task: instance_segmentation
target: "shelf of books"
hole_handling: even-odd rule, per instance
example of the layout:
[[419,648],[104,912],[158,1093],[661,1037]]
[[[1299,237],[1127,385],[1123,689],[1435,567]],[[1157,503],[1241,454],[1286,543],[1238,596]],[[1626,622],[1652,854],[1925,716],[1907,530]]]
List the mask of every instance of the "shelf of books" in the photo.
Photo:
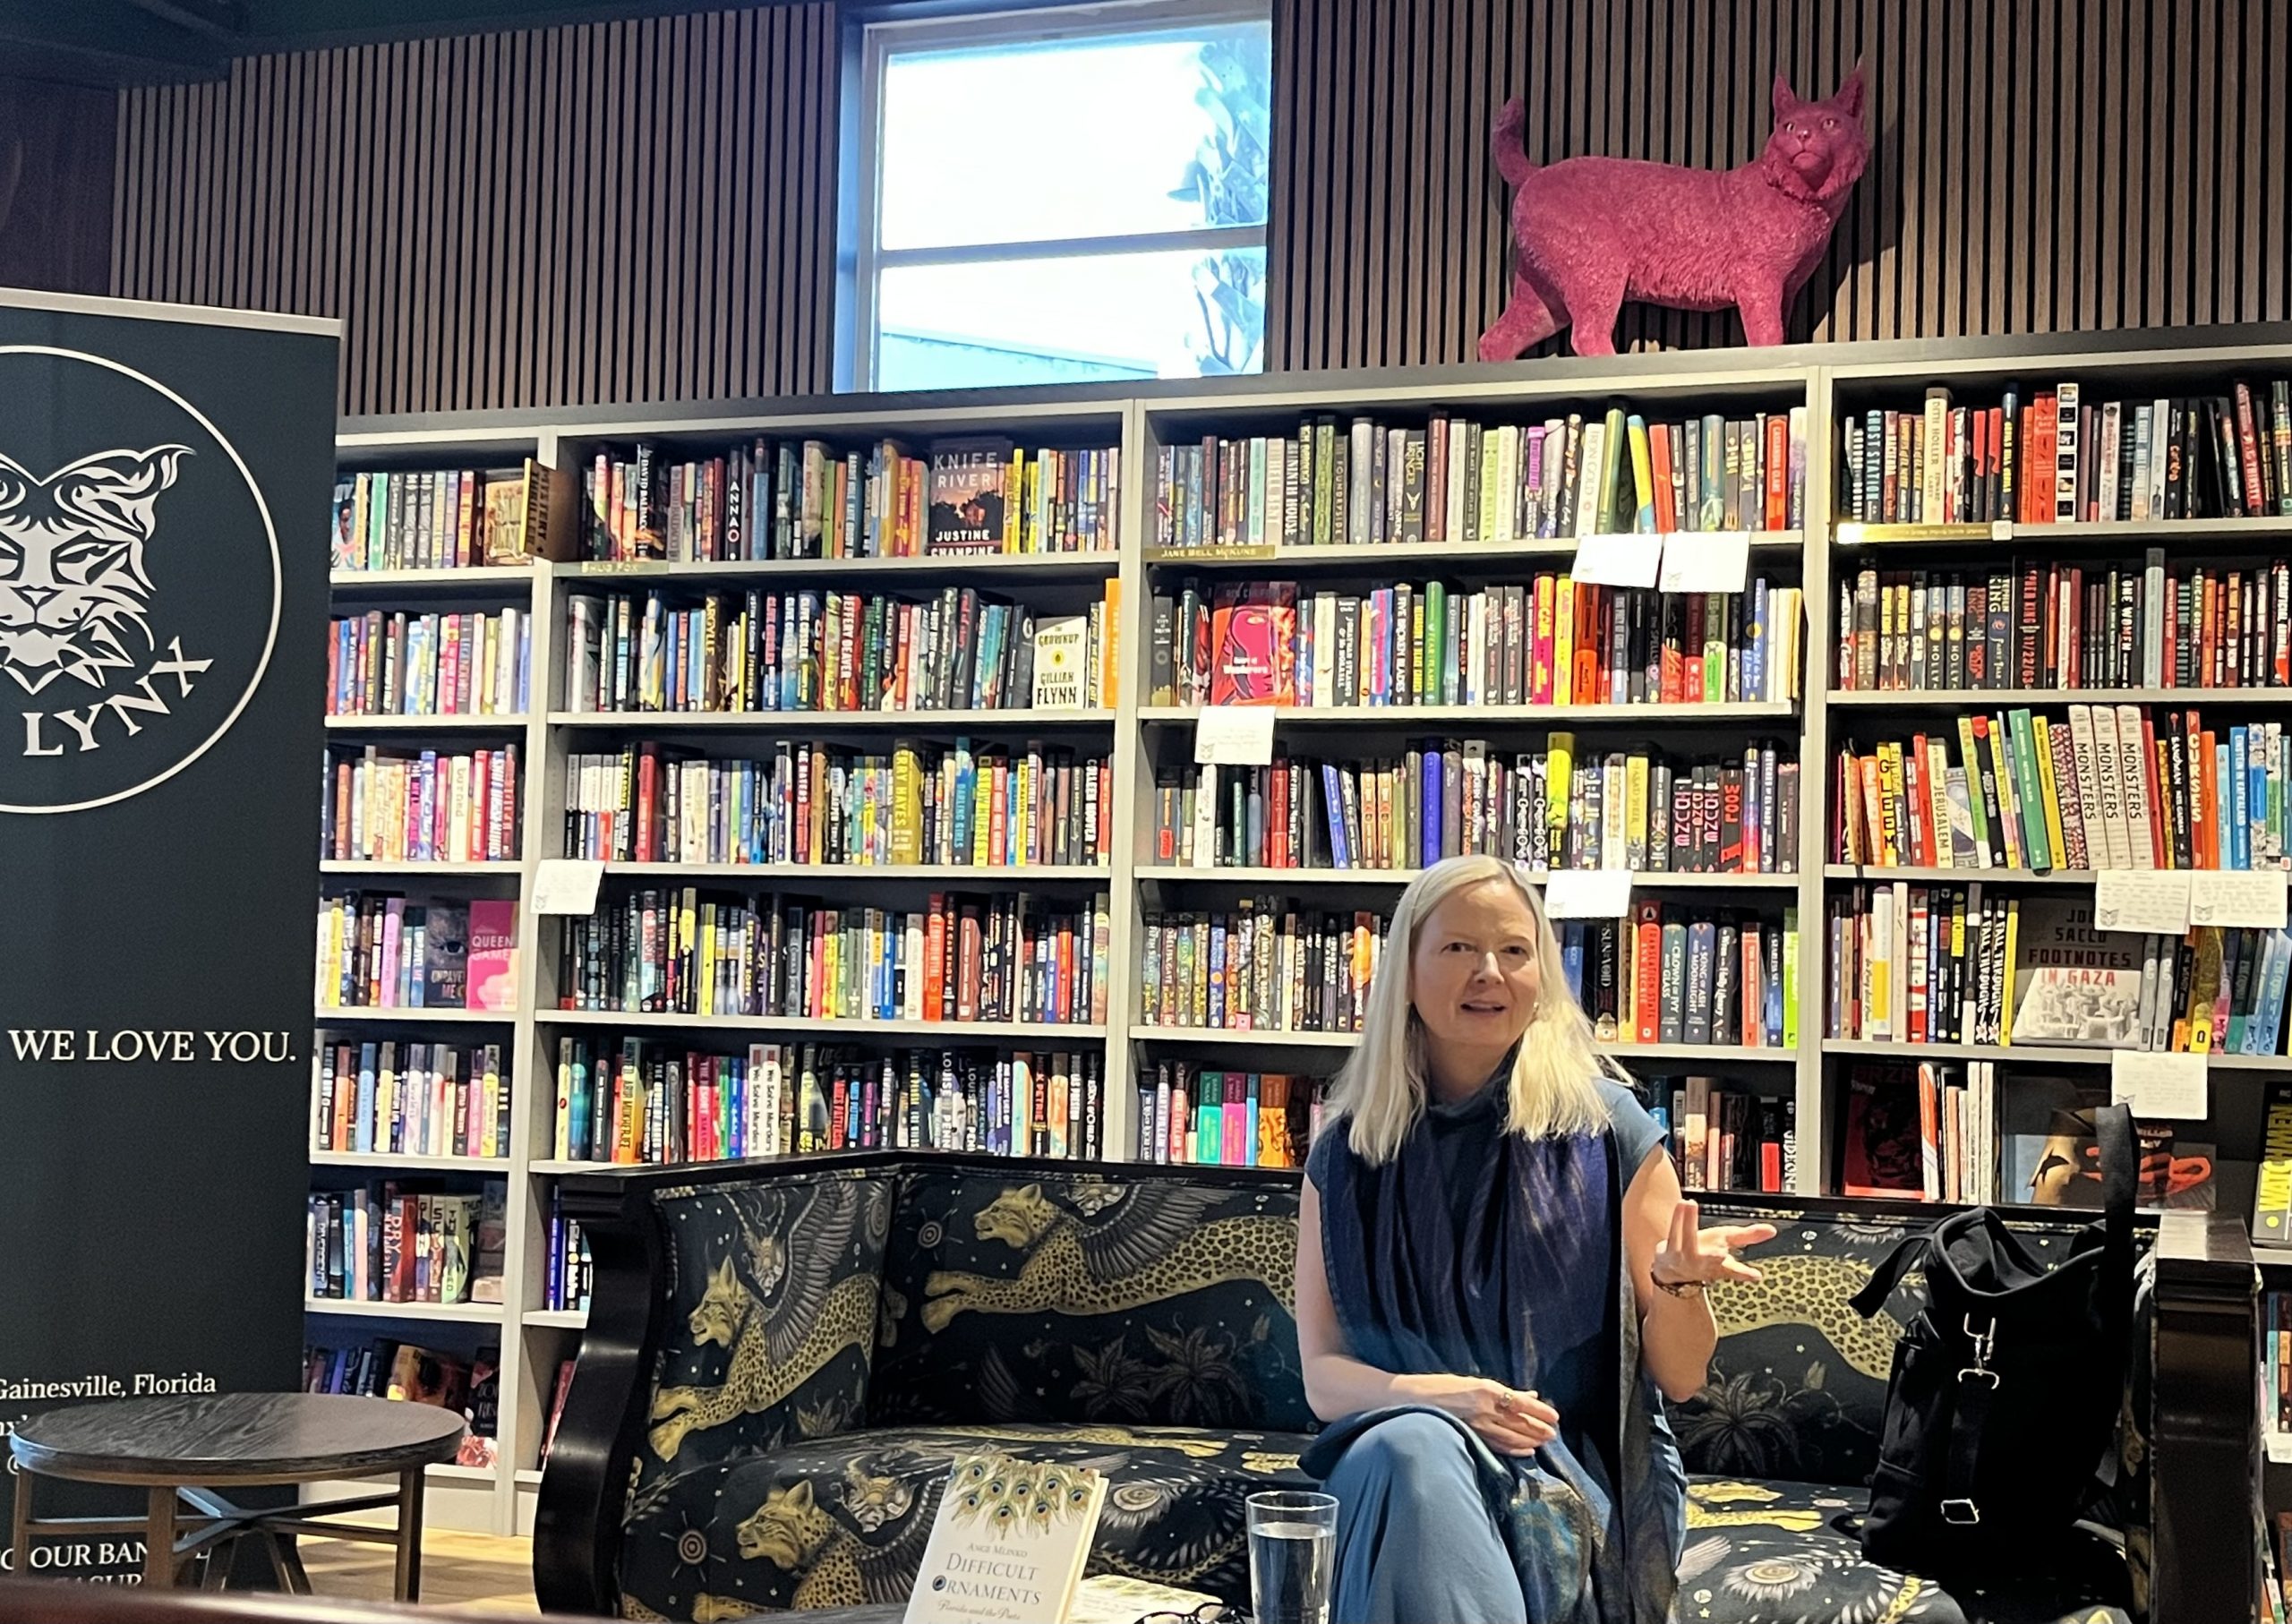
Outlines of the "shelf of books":
[[461,1408],[474,1425],[459,1462],[432,1470],[430,1517],[440,1525],[493,1530],[507,1526],[508,1483],[500,1398],[520,1379],[511,1243],[523,1227],[513,1172],[526,1153],[522,1061],[530,1049],[521,919],[534,853],[525,835],[538,710],[531,687],[551,639],[537,616],[535,553],[546,526],[538,434],[485,427],[394,437],[345,436],[334,524],[315,974],[306,1385],[320,1390],[372,1392]]
[[2288,757],[2281,720],[2292,690],[2292,354],[2279,332],[2262,343],[2042,353],[1997,348],[1956,359],[1857,362],[1843,352],[1826,379],[1837,441],[1829,668],[1820,714],[1826,762],[1821,951],[1829,976],[1818,1027],[1834,1130],[1828,1189],[2091,1207],[2100,1201],[2089,1107],[2130,1098],[2141,1128],[2146,1204],[2233,1208],[2253,1199],[2263,1100],[2292,1088],[2283,1014],[2292,937],[2284,930]]
[[949,1147],[1082,1158],[1294,1163],[1356,1035],[1398,890],[1442,855],[1488,850],[1534,869],[1599,1037],[1665,1119],[1690,1188],[2072,1201],[2086,1199],[2080,1111],[2115,1090],[2141,1107],[2154,1201],[2246,1201],[2266,1100],[2285,1093],[2283,1225],[2292,1224],[2292,1064],[2285,1047],[2287,756],[2277,701],[2292,694],[2292,345],[2227,332],[2202,347],[2084,350],[2056,341],[1559,363],[1529,371],[1216,383],[1134,399],[1051,391],[798,403],[515,426],[442,421],[345,439],[328,745],[313,1111],[313,1381],[475,1399],[495,1434],[492,1466],[451,1485],[474,1526],[523,1527],[586,1314],[586,1259],[559,1190],[583,1169],[863,1146]]
[[1135,787],[1129,1155],[1155,1161],[1298,1158],[1330,1079],[1353,1047],[1395,895],[1425,865],[1456,853],[1491,852],[1536,869],[1554,910],[1571,981],[1604,1039],[1666,1114],[1722,1110],[1740,1152],[1724,1182],[1779,1189],[1799,1176],[1798,919],[1804,868],[1800,766],[1809,550],[1811,396],[1806,371],[1666,372],[1641,367],[1618,377],[1386,386],[1315,397],[1273,393],[1146,403],[1137,460],[1148,470],[1137,704],[1122,741]]
[[1108,1155],[1112,913],[1128,810],[1114,766],[1125,598],[1125,405],[1120,401],[942,410],[917,406],[586,425],[558,440],[556,464],[573,517],[544,588],[556,635],[535,791],[552,858],[602,865],[596,904],[587,914],[536,919],[535,1088],[521,1330],[527,1352],[512,1491],[524,1525],[586,1317],[587,1268],[579,1236],[557,1210],[559,1181],[584,1168],[877,1146],[966,1147],[1080,1158]]

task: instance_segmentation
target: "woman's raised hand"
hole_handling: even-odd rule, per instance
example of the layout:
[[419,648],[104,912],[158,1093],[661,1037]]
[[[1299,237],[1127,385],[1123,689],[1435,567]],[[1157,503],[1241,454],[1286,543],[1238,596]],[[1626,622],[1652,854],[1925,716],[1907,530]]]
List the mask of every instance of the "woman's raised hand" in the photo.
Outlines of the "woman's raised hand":
[[1675,1205],[1666,1234],[1651,1259],[1650,1274],[1657,1287],[1672,1288],[1728,1281],[1756,1283],[1762,1278],[1758,1269],[1741,1261],[1736,1254],[1742,1249],[1773,1240],[1777,1232],[1772,1224],[1700,1227],[1698,1203],[1683,1198]]

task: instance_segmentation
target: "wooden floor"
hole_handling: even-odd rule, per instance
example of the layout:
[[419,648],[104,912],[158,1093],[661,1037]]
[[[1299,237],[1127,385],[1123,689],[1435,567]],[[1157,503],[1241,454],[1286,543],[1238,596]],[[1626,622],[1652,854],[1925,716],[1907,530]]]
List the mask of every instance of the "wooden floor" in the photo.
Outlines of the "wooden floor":
[[[495,1614],[532,1616],[539,1612],[532,1588],[531,1544],[529,1539],[432,1530],[423,1536],[421,1599],[425,1606],[455,1608]],[[391,1594],[394,1554],[387,1546],[304,1535],[296,1543],[317,1594],[388,1602]]]

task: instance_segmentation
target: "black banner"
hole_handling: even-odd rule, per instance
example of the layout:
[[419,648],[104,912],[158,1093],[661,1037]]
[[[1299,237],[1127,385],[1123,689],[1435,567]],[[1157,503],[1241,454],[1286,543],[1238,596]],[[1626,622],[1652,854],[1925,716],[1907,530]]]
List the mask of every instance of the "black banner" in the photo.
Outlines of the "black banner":
[[[221,1390],[289,1390],[299,1385],[318,804],[337,352],[331,323],[0,292],[0,1433],[42,1410],[93,1399]],[[141,1568],[141,1542],[117,1536],[0,1550],[0,1570],[67,1577],[133,1577]],[[42,1481],[38,1511],[141,1510],[140,1492],[104,1497]],[[17,1478],[0,1481],[0,1540]]]

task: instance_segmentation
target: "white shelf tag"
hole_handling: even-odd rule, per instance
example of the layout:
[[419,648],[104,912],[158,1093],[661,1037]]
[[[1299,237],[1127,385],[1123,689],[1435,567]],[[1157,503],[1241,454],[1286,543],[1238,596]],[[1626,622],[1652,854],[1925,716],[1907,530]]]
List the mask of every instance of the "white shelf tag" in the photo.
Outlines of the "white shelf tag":
[[2245,871],[2193,870],[2189,876],[2190,893],[2189,921],[2192,925],[2282,929],[2287,924],[2287,874],[2283,869]]
[[1554,919],[1622,919],[1629,913],[1633,873],[1623,869],[1584,870],[1552,870],[1544,878],[1544,903],[1548,916]]
[[2099,930],[2179,936],[2187,930],[2190,910],[2190,876],[2185,871],[2164,871],[2151,869],[2107,869],[2097,873],[2094,924]]
[[594,912],[605,866],[602,860],[555,858],[540,860],[535,885],[536,911],[544,915],[589,916]]
[[1205,708],[1197,716],[1194,740],[1194,760],[1198,765],[1265,765],[1272,761],[1275,708],[1269,706],[1220,705]]
[[1663,538],[1655,533],[1611,533],[1578,536],[1571,574],[1576,584],[1646,588],[1655,586]]
[[1678,532],[1664,537],[1658,585],[1665,593],[1741,593],[1746,587],[1750,533],[1739,531]]
[[2207,1056],[2194,1054],[2148,1053],[2117,1050],[2111,1055],[2112,1103],[2130,1104],[2136,1117],[2202,1120],[2210,1115]]

